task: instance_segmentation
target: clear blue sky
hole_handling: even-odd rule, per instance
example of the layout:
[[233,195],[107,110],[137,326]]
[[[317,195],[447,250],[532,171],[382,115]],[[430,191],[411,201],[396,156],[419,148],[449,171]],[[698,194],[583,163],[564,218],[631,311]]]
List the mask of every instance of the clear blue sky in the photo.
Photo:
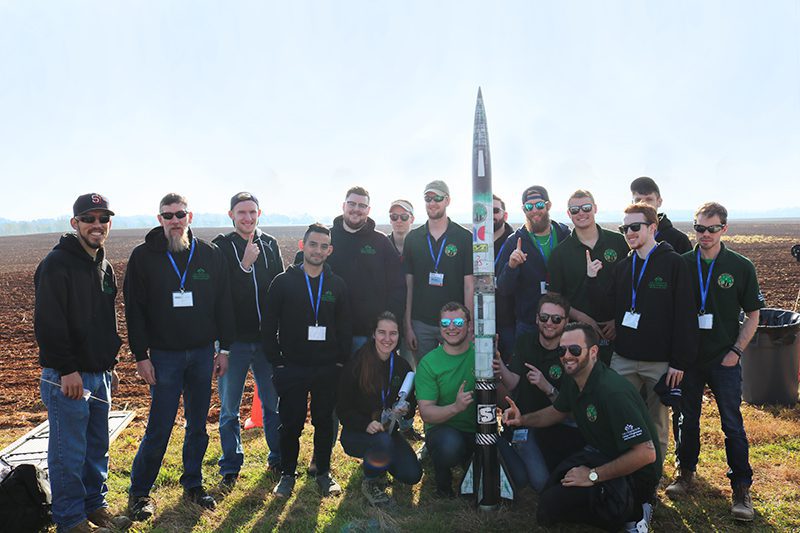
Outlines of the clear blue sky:
[[390,199],[408,197],[419,207],[425,182],[442,177],[451,185],[454,212],[469,212],[472,123],[477,87],[482,86],[487,111],[495,190],[516,208],[521,191],[530,184],[546,185],[559,212],[571,191],[582,186],[595,192],[601,212],[619,212],[629,199],[628,185],[633,176],[650,175],[661,184],[665,211],[691,209],[706,200],[722,201],[734,213],[800,205],[800,1],[484,1],[320,2],[92,1],[0,1],[0,176],[3,188],[1,217],[17,220],[67,215],[76,194],[97,190],[109,196],[118,215],[155,213],[159,197],[170,191],[186,193],[195,212],[225,212],[232,193],[248,189],[259,196],[265,211],[330,217],[338,213],[345,190],[356,183],[372,192],[373,217],[384,223]]

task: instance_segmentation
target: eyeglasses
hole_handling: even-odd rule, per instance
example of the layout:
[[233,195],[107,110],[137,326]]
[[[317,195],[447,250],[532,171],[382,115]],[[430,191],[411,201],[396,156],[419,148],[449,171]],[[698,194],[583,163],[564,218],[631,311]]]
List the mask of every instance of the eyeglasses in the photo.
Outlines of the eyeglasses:
[[493,209],[493,213],[495,214],[499,214],[499,213],[503,212],[503,209],[498,207],[494,207]]
[[723,230],[725,226],[724,224],[717,224],[706,226],[698,224],[694,224],[694,230],[698,233],[704,233],[707,231],[712,234],[717,233]]
[[442,202],[446,197],[441,195],[435,195],[433,196],[425,196],[424,201],[427,203],[435,202],[438,203]]
[[618,228],[619,232],[623,234],[627,234],[628,230],[632,230],[632,231],[636,232],[640,231],[642,225],[648,226],[654,223],[648,222],[637,222],[635,223],[620,225]]
[[443,328],[448,328],[451,324],[457,328],[462,328],[465,324],[465,318],[457,318],[452,319],[448,318],[442,318],[440,321],[440,326]]
[[532,211],[535,207],[536,210],[542,210],[546,208],[546,202],[541,200],[534,203],[532,203],[528,202],[523,205],[524,210],[528,212]]
[[556,325],[560,324],[566,318],[565,316],[545,313],[539,313],[538,316],[540,323],[546,323],[549,319],[552,323]]
[[98,216],[88,215],[80,215],[74,218],[78,220],[83,223],[90,224],[94,223],[96,219],[102,224],[106,224],[110,222],[111,216],[109,215],[102,215]]
[[587,203],[581,205],[571,206],[567,207],[570,214],[575,215],[582,211],[589,214],[593,209],[593,203]]
[[391,221],[396,221],[400,220],[404,221],[404,222],[409,220],[410,216],[409,214],[398,214],[394,213],[396,214],[390,214],[390,217]]
[[160,213],[161,217],[166,220],[170,220],[174,217],[181,219],[185,218],[188,214],[188,212],[184,210],[180,210],[175,212],[164,212]]
[[568,351],[572,355],[576,357],[581,355],[583,353],[584,347],[576,344],[570,344],[572,345],[560,346],[556,349],[556,354],[560,357],[564,357]]
[[360,209],[365,210],[369,208],[369,205],[364,203],[360,203],[352,201],[346,201],[346,205],[350,208],[352,209],[356,208],[356,207]]

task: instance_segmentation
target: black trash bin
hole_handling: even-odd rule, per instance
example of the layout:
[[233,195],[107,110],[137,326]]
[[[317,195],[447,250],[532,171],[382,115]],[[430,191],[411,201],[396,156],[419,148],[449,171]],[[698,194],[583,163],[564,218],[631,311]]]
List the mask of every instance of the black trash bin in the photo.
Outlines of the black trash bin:
[[758,405],[781,405],[794,406],[798,400],[798,374],[800,370],[800,343],[797,336],[800,331],[800,314],[785,310],[766,308],[760,311],[759,325],[756,333],[746,349],[741,361],[742,367],[742,394],[745,402]]

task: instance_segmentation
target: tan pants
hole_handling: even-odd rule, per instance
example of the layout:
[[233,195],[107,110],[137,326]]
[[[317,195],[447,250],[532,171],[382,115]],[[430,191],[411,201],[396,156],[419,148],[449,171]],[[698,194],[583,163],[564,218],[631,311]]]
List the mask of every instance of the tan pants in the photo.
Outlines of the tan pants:
[[644,387],[645,393],[645,401],[650,416],[657,432],[661,451],[662,461],[667,452],[670,427],[668,408],[661,403],[659,395],[654,392],[654,387],[660,379],[668,370],[668,362],[649,362],[632,360],[614,353],[611,360],[611,368],[626,379],[639,391]]

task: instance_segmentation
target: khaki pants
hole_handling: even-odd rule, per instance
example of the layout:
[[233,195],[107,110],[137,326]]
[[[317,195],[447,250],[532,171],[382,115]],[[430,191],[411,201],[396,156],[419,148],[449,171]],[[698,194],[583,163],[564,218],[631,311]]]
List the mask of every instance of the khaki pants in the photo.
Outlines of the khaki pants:
[[645,402],[657,433],[661,451],[662,461],[667,452],[670,426],[668,408],[661,403],[659,395],[654,392],[654,387],[660,379],[667,371],[669,366],[667,362],[649,362],[632,360],[614,353],[611,360],[611,368],[626,379],[639,391],[644,387],[645,393]]

